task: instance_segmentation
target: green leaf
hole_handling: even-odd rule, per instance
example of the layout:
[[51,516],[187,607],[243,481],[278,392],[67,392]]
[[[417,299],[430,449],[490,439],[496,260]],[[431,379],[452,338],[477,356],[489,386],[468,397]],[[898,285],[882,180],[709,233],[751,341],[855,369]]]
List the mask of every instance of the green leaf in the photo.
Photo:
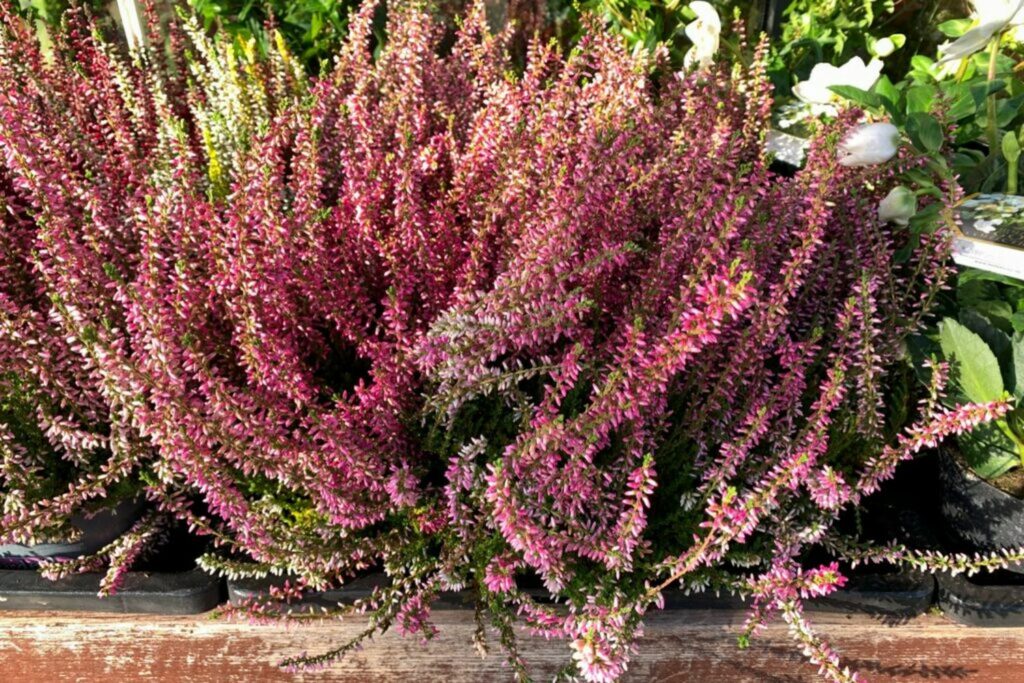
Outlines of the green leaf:
[[971,19],[952,19],[939,24],[936,28],[945,35],[952,38],[958,38],[965,34],[970,28],[973,22]]
[[998,102],[996,119],[998,127],[1007,127],[1012,123],[1021,112],[1022,106],[1024,106],[1024,95],[1009,99],[1005,99]]
[[1007,426],[989,423],[980,425],[957,437],[957,442],[968,465],[981,478],[991,480],[1021,464],[1021,459],[1015,443],[1002,431]]
[[1001,399],[1005,391],[1001,372],[997,358],[981,337],[952,318],[945,318],[940,325],[940,343],[944,356],[955,363],[957,368],[957,384],[966,398],[971,402],[986,403]]
[[899,101],[900,92],[886,75],[882,75],[876,83],[874,87],[875,93],[881,97],[894,103]]
[[950,120],[957,121],[973,116],[977,113],[977,107],[972,96],[967,93],[957,98],[946,112]]
[[866,107],[876,108],[882,105],[881,99],[877,94],[860,89],[853,86],[843,85],[831,86],[829,89],[841,97],[851,101],[859,106]]
[[947,101],[951,103],[946,113],[949,120],[958,121],[976,114],[978,105],[975,102],[968,85],[956,83],[944,83],[942,86],[943,93]]
[[900,92],[887,76],[882,75],[874,87],[874,91],[880,99],[882,105],[886,110],[895,125],[899,126],[902,122],[902,113],[897,105],[900,99]]
[[959,315],[959,322],[976,334],[989,346],[999,362],[1004,386],[1011,387],[1016,385],[1012,341],[1010,335],[997,327],[987,318],[976,310],[970,309],[962,309]]
[[998,299],[980,301],[975,307],[977,311],[989,319],[991,323],[1008,334],[1013,332],[1013,326],[1011,320],[1014,313],[1012,306],[1008,302]]
[[987,81],[970,86],[971,93],[974,98],[976,105],[980,107],[989,95],[1000,91],[1006,88],[1006,82],[998,79],[991,81]]
[[922,55],[916,55],[911,58],[911,65],[913,69],[928,72],[931,70],[935,62],[929,57]]
[[918,112],[926,113],[930,111],[936,98],[936,90],[934,87],[925,85],[917,85],[908,89],[906,94],[907,100],[906,110],[908,114]]
[[907,133],[916,147],[924,152],[933,153],[941,149],[944,139],[942,127],[936,119],[930,115],[923,113],[914,113],[908,117],[906,125]]
[[974,268],[966,268],[958,275],[958,287],[971,282],[980,281],[993,282],[1006,285],[1013,287],[1022,287],[1024,284],[1021,280],[1004,275]]

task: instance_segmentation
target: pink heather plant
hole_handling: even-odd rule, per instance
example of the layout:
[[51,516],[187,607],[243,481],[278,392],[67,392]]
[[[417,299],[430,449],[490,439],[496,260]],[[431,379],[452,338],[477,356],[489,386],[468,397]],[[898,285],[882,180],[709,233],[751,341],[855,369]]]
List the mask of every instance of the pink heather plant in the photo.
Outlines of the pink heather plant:
[[[431,636],[430,605],[441,591],[468,589],[477,602],[479,648],[494,626],[517,677],[526,678],[528,663],[516,647],[515,625],[568,643],[566,672],[605,682],[626,672],[645,614],[670,586],[723,588],[752,598],[747,635],[780,614],[811,661],[833,680],[853,679],[803,618],[802,602],[843,586],[840,564],[802,567],[806,548],[822,544],[843,559],[953,569],[993,566],[1012,557],[941,558],[893,546],[869,548],[831,531],[838,514],[878,488],[900,461],[946,436],[1006,413],[1005,403],[940,411],[941,370],[912,430],[887,419],[895,365],[946,275],[946,236],[892,233],[876,216],[896,169],[920,164],[907,156],[883,170],[841,166],[836,148],[857,118],[849,112],[815,139],[805,168],[790,179],[772,173],[762,150],[771,103],[760,47],[748,68],[718,68],[651,81],[649,63],[594,26],[569,57],[535,44],[520,75],[507,57],[509,34],[491,35],[480,4],[466,15],[453,41],[420,2],[389,4],[387,39],[375,58],[369,38],[376,3],[368,2],[351,20],[351,35],[332,72],[308,85],[285,51],[262,63],[248,50],[173,31],[170,66],[145,52],[128,65],[82,30],[63,37],[50,64],[8,14],[0,38],[0,144],[6,225],[0,360],[44,390],[39,405],[56,405],[107,441],[79,439],[107,459],[58,496],[7,514],[1,529],[9,536],[107,493],[115,482],[138,476],[153,502],[220,546],[202,565],[228,575],[292,575],[271,597],[283,603],[381,567],[389,583],[337,613],[369,615],[364,634],[328,653],[286,661],[288,667],[326,665],[381,630]],[[151,534],[137,528],[109,553],[129,562]],[[275,619],[275,606],[257,600],[244,611],[261,620]],[[553,602],[531,597],[529,582],[542,583]]]
[[[159,453],[139,417],[151,388],[135,369],[131,318],[147,237],[140,228],[161,199],[176,191],[171,178],[190,178],[190,193],[213,198],[228,181],[239,152],[268,124],[273,114],[306,86],[284,56],[263,64],[234,57],[232,46],[210,43],[195,27],[187,26],[195,55],[174,65],[149,60],[128,63],[88,33],[91,27],[77,15],[66,33],[55,35],[52,53],[44,56],[35,42],[35,34],[5,7],[0,8],[0,271],[0,494],[3,500],[0,542],[31,543],[68,537],[70,517],[111,501],[139,496],[143,477],[151,477]],[[53,576],[111,565],[102,590],[110,593],[130,565],[160,533],[165,515],[145,514],[128,534],[95,555],[45,570]],[[180,58],[187,39],[176,29],[171,38]]]

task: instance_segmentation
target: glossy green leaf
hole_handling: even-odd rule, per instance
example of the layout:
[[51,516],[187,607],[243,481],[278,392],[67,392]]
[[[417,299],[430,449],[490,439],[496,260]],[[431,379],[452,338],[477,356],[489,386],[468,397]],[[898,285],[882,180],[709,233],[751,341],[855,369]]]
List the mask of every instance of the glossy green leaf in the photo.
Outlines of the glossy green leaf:
[[973,22],[971,19],[952,19],[939,24],[936,28],[946,36],[952,38],[958,38],[965,34],[970,28]]
[[996,118],[998,127],[1008,127],[1021,113],[1023,107],[1024,109],[1024,95],[998,101]]
[[980,302],[976,305],[977,311],[988,318],[991,323],[1008,334],[1013,332],[1013,326],[1011,320],[1014,313],[1012,306],[1006,301],[999,299],[994,299]]
[[970,90],[966,85],[957,84],[956,86],[946,90],[946,95],[952,103],[946,113],[949,119],[959,121],[976,114],[978,106],[975,102]]
[[931,115],[923,113],[914,113],[909,116],[906,123],[906,130],[916,148],[929,153],[937,152],[943,146],[944,136],[942,128],[938,121]]
[[930,71],[934,64],[935,61],[923,55],[916,55],[910,59],[912,68],[923,71]]
[[877,94],[852,86],[842,85],[830,86],[830,90],[840,96],[860,106],[873,108],[880,107],[882,103],[881,98]]
[[989,95],[999,92],[1005,89],[1007,85],[1005,81],[997,79],[992,81],[986,81],[970,86],[970,91],[975,101],[976,105],[981,106]]
[[888,76],[883,75],[874,86],[874,90],[883,100],[887,100],[894,104],[899,101],[899,91],[893,83]]

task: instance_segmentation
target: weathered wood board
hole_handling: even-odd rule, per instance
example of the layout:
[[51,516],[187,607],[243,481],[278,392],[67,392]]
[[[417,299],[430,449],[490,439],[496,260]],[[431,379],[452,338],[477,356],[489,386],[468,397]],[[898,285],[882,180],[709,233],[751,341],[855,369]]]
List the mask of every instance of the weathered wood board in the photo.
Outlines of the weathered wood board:
[[[470,612],[438,611],[435,618],[442,632],[425,648],[416,640],[389,633],[327,671],[290,675],[275,668],[281,656],[325,650],[355,632],[362,624],[333,622],[303,627],[258,626],[203,617],[172,617],[0,612],[0,680],[5,683],[75,681],[176,681],[230,683],[297,680],[373,683],[378,681],[457,682],[505,681],[510,678],[497,650],[482,660],[468,644],[474,628]],[[894,624],[865,616],[814,614],[814,625],[871,681],[933,681],[940,680],[1019,683],[1024,680],[1024,629],[973,629],[955,625],[934,614]],[[681,611],[650,616],[646,634],[627,681],[691,681],[703,683],[758,683],[815,681],[814,671],[794,649],[783,624],[773,625],[746,650],[736,649],[734,633],[744,617],[741,611]],[[567,651],[562,643],[531,640],[524,647],[535,666],[536,680],[545,680],[566,661]]]

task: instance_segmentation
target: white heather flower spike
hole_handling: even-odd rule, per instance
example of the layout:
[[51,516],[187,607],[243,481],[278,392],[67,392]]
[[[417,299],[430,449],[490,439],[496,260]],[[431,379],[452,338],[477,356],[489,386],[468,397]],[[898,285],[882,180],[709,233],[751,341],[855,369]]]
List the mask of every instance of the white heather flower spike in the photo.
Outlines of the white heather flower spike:
[[702,69],[709,67],[719,47],[721,24],[718,13],[711,4],[702,0],[698,0],[687,5],[697,16],[695,20],[687,25],[685,29],[685,34],[693,44],[684,57],[684,69],[689,70],[695,67]]
[[870,90],[881,75],[882,62],[874,58],[867,64],[859,57],[854,57],[839,67],[826,63],[820,63],[814,66],[807,80],[800,82],[792,89],[797,98],[806,103],[823,105],[842,99],[828,88],[843,85],[855,87],[866,91]]
[[866,166],[884,163],[892,158],[898,150],[899,131],[892,123],[869,123],[860,125],[841,142],[839,146],[840,157],[838,162],[844,166]]
[[880,203],[878,209],[878,219],[883,222],[890,222],[900,225],[907,225],[909,221],[916,213],[916,197],[910,189],[904,186],[895,186]]

